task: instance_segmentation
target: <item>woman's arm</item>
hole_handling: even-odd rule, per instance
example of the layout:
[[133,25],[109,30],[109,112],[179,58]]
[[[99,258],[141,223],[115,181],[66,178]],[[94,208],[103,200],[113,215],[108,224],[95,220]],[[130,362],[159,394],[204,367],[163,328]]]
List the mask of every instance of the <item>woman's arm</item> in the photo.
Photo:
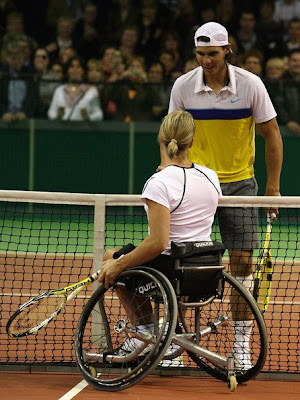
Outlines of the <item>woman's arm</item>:
[[99,278],[99,282],[103,282],[106,288],[107,288],[114,283],[116,277],[123,271],[129,268],[140,265],[155,258],[165,250],[169,242],[170,226],[170,210],[167,208],[153,201],[147,200],[148,210],[148,220],[150,232],[148,236],[140,244],[135,250],[117,259],[111,259],[103,263],[102,269]]

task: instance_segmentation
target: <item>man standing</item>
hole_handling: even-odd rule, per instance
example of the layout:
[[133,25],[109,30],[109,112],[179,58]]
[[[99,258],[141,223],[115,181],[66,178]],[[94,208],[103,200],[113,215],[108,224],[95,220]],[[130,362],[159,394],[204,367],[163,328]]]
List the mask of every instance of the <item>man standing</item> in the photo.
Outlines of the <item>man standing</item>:
[[[257,185],[254,176],[255,142],[255,124],[265,140],[265,156],[267,172],[267,180],[265,195],[279,196],[279,185],[282,160],[282,140],[276,118],[276,114],[266,89],[260,78],[249,72],[228,63],[231,52],[231,47],[228,41],[228,32],[221,24],[209,22],[200,27],[195,34],[196,57],[199,67],[183,75],[176,80],[172,89],[169,107],[169,112],[176,110],[186,110],[193,115],[197,127],[193,145],[189,152],[189,157],[192,162],[209,167],[217,172],[221,184],[223,195],[249,196],[257,194]],[[219,224],[223,242],[229,252],[231,273],[250,290],[252,286],[252,252],[257,246],[257,212],[251,208],[221,208],[218,212]],[[247,355],[247,338],[252,325],[245,314],[242,318],[237,311],[235,320],[239,327],[236,331],[237,345],[235,351],[239,356],[243,368],[251,368],[250,355]],[[161,167],[168,165],[168,158],[161,147]],[[276,214],[278,210],[270,210]]]

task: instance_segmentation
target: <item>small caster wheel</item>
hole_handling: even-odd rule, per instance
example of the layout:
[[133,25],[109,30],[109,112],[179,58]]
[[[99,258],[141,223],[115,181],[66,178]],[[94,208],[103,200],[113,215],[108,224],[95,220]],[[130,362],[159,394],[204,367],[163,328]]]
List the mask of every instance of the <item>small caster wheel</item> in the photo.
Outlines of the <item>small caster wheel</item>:
[[228,380],[228,386],[231,392],[234,392],[236,389],[238,384],[235,376],[233,375],[231,375]]
[[90,373],[92,377],[96,378],[97,376],[97,371],[95,367],[91,366],[88,367]]

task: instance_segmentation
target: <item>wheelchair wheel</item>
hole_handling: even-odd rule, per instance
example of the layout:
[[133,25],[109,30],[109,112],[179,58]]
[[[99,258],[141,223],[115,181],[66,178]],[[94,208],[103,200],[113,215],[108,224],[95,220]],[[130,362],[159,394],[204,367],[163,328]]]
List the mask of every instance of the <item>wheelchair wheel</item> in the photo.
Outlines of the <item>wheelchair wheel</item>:
[[[245,309],[252,314],[251,319],[250,349],[249,360],[252,360],[246,365],[240,364],[235,367],[235,371],[237,382],[241,383],[253,378],[259,373],[263,366],[266,358],[267,350],[267,332],[263,317],[254,299],[248,291],[228,273],[223,272],[224,278],[224,291],[222,299],[216,299],[200,309],[200,331],[206,327],[210,326],[222,316],[226,316],[228,319],[220,324],[217,328],[200,340],[199,345],[222,356],[227,357],[233,352],[234,346],[234,322],[232,316],[232,311],[235,302],[240,302],[243,297],[244,310]],[[228,381],[228,369],[215,364],[207,358],[188,352],[191,359],[202,369],[211,375],[224,381]],[[195,331],[192,320],[186,313],[185,320],[186,329],[190,331]],[[234,289],[235,297],[231,294]]]
[[[97,389],[108,391],[118,391],[129,387],[135,384],[145,377],[161,360],[172,339],[177,319],[177,302],[174,290],[167,278],[159,272],[146,267],[131,269],[120,274],[113,286],[107,290],[101,285],[94,293],[85,306],[78,322],[75,339],[75,345],[76,361],[80,371],[86,381]],[[126,293],[127,303],[131,307],[124,307],[124,293]],[[134,322],[137,314],[139,314],[139,324]],[[146,331],[140,327],[146,325],[150,328]],[[132,341],[139,344],[132,349]],[[159,324],[160,317],[164,320],[163,324]]]

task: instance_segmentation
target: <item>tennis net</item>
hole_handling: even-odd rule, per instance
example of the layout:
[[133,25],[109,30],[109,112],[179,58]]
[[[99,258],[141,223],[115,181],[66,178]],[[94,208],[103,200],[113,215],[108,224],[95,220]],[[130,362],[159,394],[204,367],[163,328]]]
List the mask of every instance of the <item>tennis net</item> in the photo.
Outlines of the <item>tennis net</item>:
[[[17,366],[22,365],[75,365],[74,336],[77,322],[83,306],[97,284],[91,285],[63,310],[61,314],[44,329],[33,335],[18,339],[8,338],[4,327],[9,317],[17,308],[31,297],[43,292],[77,282],[100,268],[104,249],[122,246],[130,242],[136,245],[147,235],[148,230],[147,219],[139,196],[28,192],[14,191],[0,191],[0,260],[0,307],[1,311],[0,330],[0,364]],[[249,207],[258,208],[259,224],[254,226],[249,218],[249,229],[256,230],[260,246],[254,251],[253,262],[254,267],[259,256],[266,230],[265,207],[279,207],[279,217],[273,225],[271,245],[273,270],[271,295],[268,308],[265,315],[269,338],[269,350],[264,372],[300,373],[300,324],[300,250],[299,237],[300,197],[223,197],[219,206],[230,208],[234,214],[237,207],[241,211],[237,218],[243,218],[242,211]],[[212,239],[221,241],[217,218],[213,227]],[[184,365],[189,368],[195,368],[193,362],[186,357]],[[224,263],[228,265],[228,256],[225,252]]]

